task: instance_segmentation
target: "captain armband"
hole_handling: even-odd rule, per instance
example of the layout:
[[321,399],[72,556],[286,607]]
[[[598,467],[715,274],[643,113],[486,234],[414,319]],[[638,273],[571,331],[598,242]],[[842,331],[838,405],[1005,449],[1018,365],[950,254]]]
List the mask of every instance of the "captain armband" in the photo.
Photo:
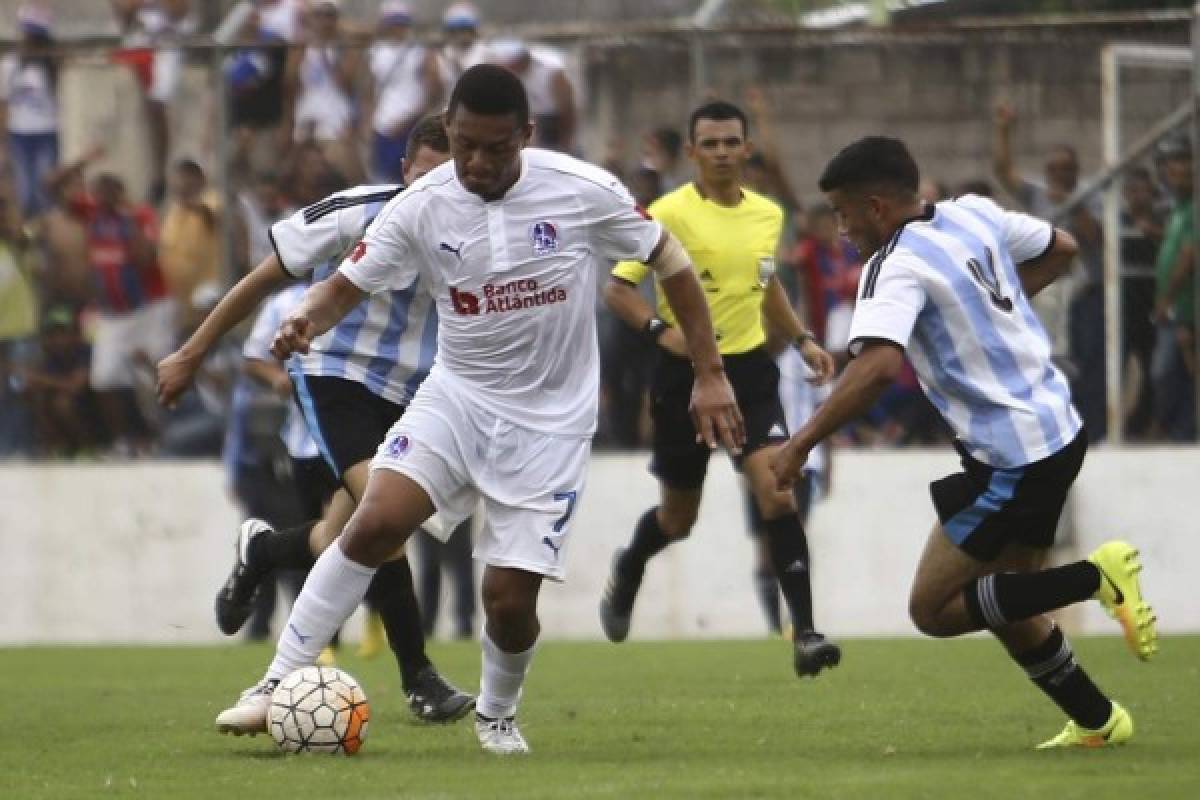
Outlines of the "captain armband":
[[665,240],[657,256],[647,263],[654,271],[660,280],[668,278],[690,267],[691,263],[690,258],[676,237],[668,232]]

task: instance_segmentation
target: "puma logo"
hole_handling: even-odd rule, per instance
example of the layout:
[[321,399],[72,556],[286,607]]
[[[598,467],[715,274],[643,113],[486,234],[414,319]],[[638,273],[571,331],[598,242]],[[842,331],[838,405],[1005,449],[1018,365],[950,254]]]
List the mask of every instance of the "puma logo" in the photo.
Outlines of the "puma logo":
[[457,248],[453,247],[449,244],[445,242],[440,242],[439,250],[454,254],[461,262],[462,259],[461,250],[465,243],[461,241]]
[[560,543],[556,545],[552,539],[548,535],[543,538],[543,543],[553,551],[557,560],[562,544]]
[[307,635],[301,634],[295,626],[289,622],[288,627],[293,633],[300,642],[301,645],[305,644],[311,637],[311,635]]

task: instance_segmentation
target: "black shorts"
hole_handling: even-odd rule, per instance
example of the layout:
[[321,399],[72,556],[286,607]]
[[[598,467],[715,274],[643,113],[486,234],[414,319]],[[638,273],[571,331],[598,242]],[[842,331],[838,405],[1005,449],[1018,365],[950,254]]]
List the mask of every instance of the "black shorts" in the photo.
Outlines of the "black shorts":
[[933,482],[930,487],[933,501],[943,528],[950,539],[967,554],[982,562],[994,561],[1009,542],[1047,549],[1053,544],[1059,520],[1068,492],[1081,468],[1087,449],[1087,432],[1081,431],[1071,443],[1046,458],[1021,467],[1001,469],[990,466],[973,458],[957,443],[965,470]]
[[[690,362],[661,351],[652,380],[653,456],[650,469],[667,486],[677,489],[698,489],[704,483],[710,451],[706,444],[695,442],[696,432],[689,411],[694,375]],[[745,353],[723,356],[725,371],[744,419],[746,439],[741,456],[733,459],[739,470],[744,457],[765,446],[787,441],[788,433],[778,391],[779,371],[774,361],[763,347]]]
[[292,458],[292,475],[304,514],[305,520],[318,519],[323,515],[325,505],[340,486],[339,481],[324,458],[318,456],[311,458]]
[[340,480],[348,469],[361,462],[370,460],[392,426],[403,414],[405,407],[378,396],[358,382],[336,377],[304,375],[292,370],[294,390],[309,430],[323,457]]

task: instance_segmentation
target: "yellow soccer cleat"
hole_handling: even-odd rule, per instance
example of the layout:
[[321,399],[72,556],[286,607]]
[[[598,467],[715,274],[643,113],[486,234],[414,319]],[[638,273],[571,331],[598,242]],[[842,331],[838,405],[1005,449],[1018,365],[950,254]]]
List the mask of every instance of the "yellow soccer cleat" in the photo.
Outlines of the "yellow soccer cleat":
[[379,612],[369,611],[364,623],[363,637],[357,650],[357,656],[366,659],[371,659],[382,653],[387,643],[386,633]]
[[330,667],[335,665],[336,661],[336,650],[331,646],[326,646],[321,651],[316,660],[316,664],[320,666]]
[[1134,729],[1132,718],[1126,710],[1114,701],[1111,715],[1106,724],[1099,730],[1090,730],[1079,725],[1073,720],[1068,721],[1063,731],[1053,738],[1037,745],[1037,750],[1074,747],[1097,748],[1126,743],[1133,735]]
[[1102,574],[1101,585],[1094,597],[1103,605],[1107,612],[1121,624],[1127,644],[1134,654],[1143,661],[1149,660],[1158,650],[1156,620],[1153,610],[1145,601],[1142,595],[1138,578],[1138,574],[1142,569],[1137,550],[1128,543],[1121,541],[1110,541],[1100,546],[1088,556],[1088,560],[1096,566]]

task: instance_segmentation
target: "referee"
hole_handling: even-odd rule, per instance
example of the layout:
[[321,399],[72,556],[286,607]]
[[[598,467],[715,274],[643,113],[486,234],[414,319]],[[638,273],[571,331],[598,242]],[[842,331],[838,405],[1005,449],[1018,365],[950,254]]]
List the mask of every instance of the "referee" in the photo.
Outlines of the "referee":
[[[807,543],[793,494],[777,489],[768,464],[771,453],[789,437],[778,394],[779,370],[767,350],[764,320],[789,338],[822,383],[832,378],[834,363],[796,316],[775,273],[775,255],[782,229],[783,212],[775,203],[743,187],[742,170],[751,152],[746,114],[731,103],[715,101],[697,108],[690,116],[687,153],[696,165],[697,179],[658,199],[648,211],[685,245],[704,288],[725,369],[745,419],[746,439],[743,451],[733,453],[735,464],[745,475],[764,523],[771,561],[794,624],[794,665],[798,675],[812,675],[839,662],[841,650],[814,629]],[[673,542],[688,536],[697,518],[710,451],[698,438],[688,410],[694,377],[683,337],[660,293],[657,313],[643,300],[636,287],[649,273],[643,264],[623,261],[614,268],[605,296],[614,313],[659,346],[659,358],[652,385],[654,431],[652,469],[660,484],[661,503],[643,514],[628,545],[616,553],[600,609],[602,625],[610,641],[621,642],[628,636],[633,606],[647,560]]]

